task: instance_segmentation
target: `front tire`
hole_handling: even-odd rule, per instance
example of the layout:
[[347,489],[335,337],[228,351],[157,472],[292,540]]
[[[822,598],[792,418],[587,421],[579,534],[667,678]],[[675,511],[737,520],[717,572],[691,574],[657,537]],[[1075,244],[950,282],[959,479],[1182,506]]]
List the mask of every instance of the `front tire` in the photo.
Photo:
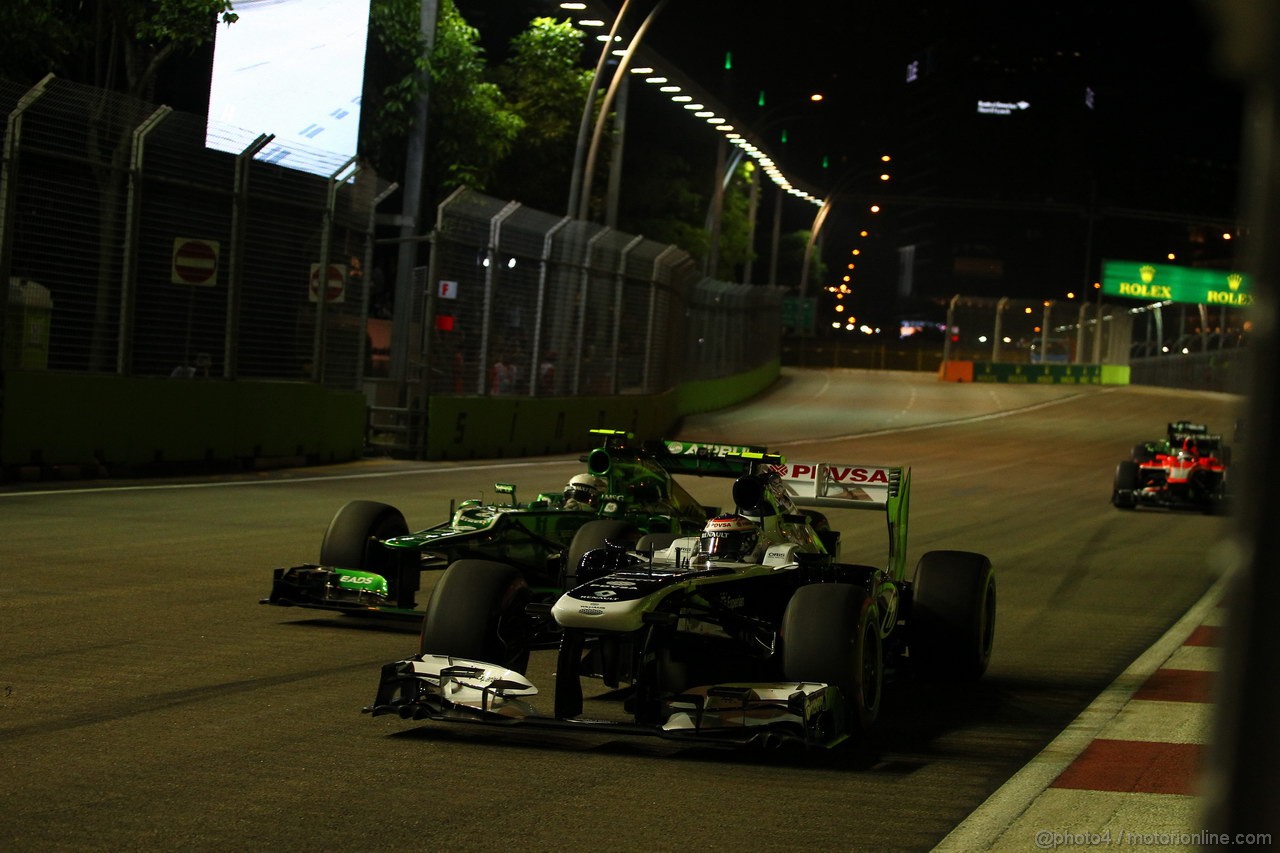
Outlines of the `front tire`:
[[506,564],[482,560],[457,560],[441,575],[428,600],[418,649],[424,654],[440,654],[500,665],[524,674],[529,660],[529,619],[524,610],[531,594],[527,583],[516,568]]
[[407,524],[402,513],[393,506],[373,501],[358,500],[349,502],[339,510],[330,523],[321,545],[319,561],[322,566],[364,570],[373,568],[372,550],[379,541],[409,533]]
[[790,680],[832,684],[839,688],[845,700],[847,729],[864,734],[874,726],[880,710],[883,678],[883,649],[878,622],[878,610],[873,599],[860,587],[849,584],[824,584],[803,585],[793,595],[786,608],[782,628],[784,673]]
[[567,590],[578,584],[578,572],[583,556],[590,551],[610,545],[629,548],[635,545],[641,536],[638,529],[630,522],[611,520],[595,520],[585,524],[576,532],[566,555],[564,568],[561,574],[562,589]]
[[990,560],[982,554],[960,551],[934,551],[923,554],[916,571],[910,620],[909,652],[919,672],[930,679],[950,681],[975,681],[983,675],[988,667],[994,644],[996,611],[996,583]]
[[1135,495],[1139,488],[1139,466],[1137,462],[1127,460],[1118,463],[1114,474],[1113,483],[1112,504],[1118,508],[1127,509],[1132,509],[1136,507],[1137,500]]

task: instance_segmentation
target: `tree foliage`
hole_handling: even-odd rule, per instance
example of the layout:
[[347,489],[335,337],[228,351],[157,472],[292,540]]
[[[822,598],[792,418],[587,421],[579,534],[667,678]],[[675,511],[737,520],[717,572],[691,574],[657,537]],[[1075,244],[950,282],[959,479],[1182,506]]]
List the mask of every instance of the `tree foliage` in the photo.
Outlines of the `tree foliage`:
[[506,94],[513,111],[522,118],[524,125],[515,142],[512,155],[504,161],[497,173],[496,189],[536,208],[559,211],[564,206],[584,102],[589,91],[592,71],[581,67],[583,33],[567,21],[560,22],[542,16],[533,20],[527,29],[513,39],[509,59],[494,72],[495,79]]
[[50,72],[76,81],[150,100],[158,74],[171,59],[193,51],[213,39],[219,21],[229,26],[238,19],[231,0],[103,0],[89,5],[80,0],[5,0],[0,5],[0,73],[22,82],[34,82]]
[[749,255],[755,255],[749,244],[749,196],[752,173],[756,167],[752,161],[744,161],[738,165],[730,182],[723,195],[717,268],[719,277],[739,281]]
[[[406,145],[423,85],[428,86],[429,109],[426,200],[431,205],[453,188],[464,185],[552,212],[564,209],[580,119],[592,73],[583,63],[584,34],[567,21],[538,17],[513,39],[504,64],[489,64],[476,30],[462,17],[453,0],[440,0],[433,52],[420,31],[421,0],[371,0],[366,82],[364,89],[361,152],[378,173],[396,181],[403,173]],[[153,101],[157,78],[172,62],[188,57],[213,40],[219,26],[235,25],[238,17],[231,0],[0,0],[0,75],[29,85],[47,74]],[[682,157],[656,156],[623,191],[623,226],[657,241],[675,243],[701,259],[709,247],[705,221],[710,188],[691,178],[690,164]],[[746,258],[746,183],[739,175],[726,195],[720,242],[720,268],[726,275]]]
[[525,31],[516,36],[511,45],[511,59],[497,71],[498,81],[506,91],[513,106],[525,119],[526,127],[522,137],[534,144],[576,137],[583,101],[589,89],[592,71],[581,67],[584,33],[567,21],[558,22],[548,16],[533,19]]
[[705,257],[709,244],[709,234],[704,226],[710,194],[696,185],[691,164],[686,159],[660,155],[652,149],[641,149],[639,156],[624,158],[634,166],[624,177],[623,197],[627,200],[621,216],[620,228],[658,242],[678,245],[699,260]]
[[511,151],[517,136],[524,125],[523,119],[509,107],[500,87],[486,79],[487,69],[477,30],[467,24],[450,0],[442,0],[434,50],[430,58],[431,76],[431,114],[428,127],[429,140],[434,135],[432,148],[436,156],[427,166],[435,184],[445,189],[468,185],[478,189],[486,188],[498,165]]
[[429,184],[428,199],[462,184],[484,190],[501,161],[509,155],[524,121],[511,108],[499,87],[487,79],[488,70],[477,31],[467,23],[451,0],[440,0],[433,50],[429,51],[420,30],[420,0],[373,0],[371,7],[371,34],[363,112],[361,150],[380,174],[399,175],[404,166],[405,143],[412,128],[418,100],[425,85],[429,108],[427,134],[429,151],[425,170]]

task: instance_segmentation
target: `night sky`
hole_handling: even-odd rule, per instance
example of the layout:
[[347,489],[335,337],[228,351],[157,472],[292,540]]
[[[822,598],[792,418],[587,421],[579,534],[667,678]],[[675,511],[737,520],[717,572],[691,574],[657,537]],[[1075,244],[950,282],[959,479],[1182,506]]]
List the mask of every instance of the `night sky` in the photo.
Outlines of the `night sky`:
[[[1122,2],[943,2],[920,0],[768,3],[670,0],[656,19],[646,42],[745,118],[779,114],[778,104],[792,104],[789,142],[771,147],[785,171],[827,190],[862,191],[881,153],[900,155],[885,190],[955,197],[971,193],[1004,201],[1082,204],[1217,221],[1236,219],[1243,101],[1240,87],[1218,74],[1214,54],[1214,23],[1194,0],[1126,0]],[[1094,264],[1103,253],[1124,256],[1187,249],[1188,225],[1112,219],[1097,230]],[[1075,245],[1084,239],[1063,229],[1057,249],[1066,260],[1034,275],[1045,291],[1016,295],[1053,296],[1081,283]],[[998,120],[982,125],[972,117],[974,102],[983,97],[1026,98],[1040,111],[1024,130]],[[904,71],[914,58],[944,81],[943,102],[919,98],[920,84],[906,85]],[[828,255],[844,258],[841,235],[861,226],[834,213],[828,225]],[[1196,247],[1204,263],[1229,263],[1238,243]],[[882,250],[881,283],[895,276],[892,236]],[[912,170],[933,172],[908,190],[897,178]],[[653,3],[632,4],[637,21]],[[805,99],[815,91],[826,96],[816,107]],[[768,103],[762,111],[754,102],[763,89]],[[1006,274],[1005,287],[1020,287],[1019,278]],[[1062,222],[1052,219],[1041,229],[1056,230]],[[725,54],[732,54],[732,70],[724,69]],[[1087,88],[1091,106],[1081,106]]]
[[[811,91],[827,96],[810,128],[792,136],[802,143],[793,168],[801,176],[823,179],[812,153],[824,152],[853,159],[876,155],[893,130],[893,96],[899,91],[906,61],[925,46],[949,40],[963,45],[963,50],[1032,61],[1032,57],[1063,50],[1080,50],[1089,66],[1087,81],[1095,91],[1100,144],[1109,150],[1108,161],[1131,164],[1152,149],[1193,159],[1213,159],[1234,163],[1238,158],[1241,114],[1239,89],[1217,75],[1212,65],[1210,23],[1193,0],[1126,0],[1122,2],[923,2],[919,0],[764,3],[721,0],[669,0],[650,31],[648,42],[714,93],[750,117],[759,91],[765,89],[770,107],[789,102],[803,113]],[[733,70],[724,71],[724,56],[732,52]],[[632,4],[639,11],[653,4]]]
[[[1213,23],[1197,0],[978,2],[954,0],[796,0],[783,4],[758,0],[667,0],[644,41],[765,137],[784,171],[823,192],[881,190],[866,185],[882,153],[895,154],[893,191],[957,197],[974,192],[1012,201],[1097,205],[1229,222],[1237,216],[1242,112],[1242,90],[1215,70]],[[631,171],[652,169],[653,158],[678,159],[711,176],[718,133],[668,103],[642,92],[632,97],[626,166]],[[566,16],[552,0],[457,0],[492,58],[535,15]],[[1153,252],[1187,237],[1183,226],[1114,220],[1098,232],[1098,254]],[[981,97],[1028,97],[1040,111],[1026,129],[1009,134],[1010,124],[973,125],[972,104]],[[915,59],[946,82],[945,103],[925,98],[904,83],[907,64]],[[836,205],[826,234],[828,266],[844,263],[843,236],[862,226]],[[1045,284],[1047,295],[1081,283],[1074,245],[1082,240],[1073,230],[1060,236],[1064,280]],[[808,228],[815,208],[794,201],[786,207],[784,231]],[[896,236],[886,233],[876,278],[886,282],[895,276]],[[1063,108],[1064,92],[1088,88],[1092,106]],[[627,19],[637,27],[656,0],[632,0]],[[1208,262],[1226,262],[1239,243],[1203,249]],[[593,65],[595,48],[584,51],[584,66]],[[609,10],[619,9],[622,0],[604,0]],[[1054,89],[1054,102],[1044,95],[1047,80]],[[818,105],[807,100],[816,91],[825,97]],[[908,181],[912,168],[929,176]]]

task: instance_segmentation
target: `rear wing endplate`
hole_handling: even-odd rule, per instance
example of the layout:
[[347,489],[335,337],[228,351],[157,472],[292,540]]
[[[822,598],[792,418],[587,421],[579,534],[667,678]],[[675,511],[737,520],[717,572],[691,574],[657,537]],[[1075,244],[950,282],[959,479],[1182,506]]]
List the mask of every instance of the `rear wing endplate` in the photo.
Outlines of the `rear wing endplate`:
[[910,467],[812,462],[787,462],[770,466],[778,475],[795,505],[802,507],[826,507],[856,509],[882,510],[886,513],[889,541],[889,572],[895,578],[904,578],[907,540],[907,523],[909,511]]
[[773,466],[797,505],[871,509],[887,508],[891,500],[903,492],[908,470],[902,467],[811,462],[788,462]]

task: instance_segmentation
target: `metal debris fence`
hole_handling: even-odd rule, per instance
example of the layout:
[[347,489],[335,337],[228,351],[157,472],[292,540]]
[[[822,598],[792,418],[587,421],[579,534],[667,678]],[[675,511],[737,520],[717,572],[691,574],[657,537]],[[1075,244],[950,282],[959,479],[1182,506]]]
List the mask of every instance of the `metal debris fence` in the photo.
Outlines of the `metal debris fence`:
[[389,396],[395,407],[424,408],[424,394],[566,396],[660,393],[689,380],[725,377],[779,358],[781,289],[705,279],[688,253],[672,246],[461,189],[438,206],[428,267],[414,270],[405,371],[388,387],[391,318],[371,306],[377,208],[396,188],[353,159],[325,178],[253,158],[270,138],[245,134],[239,156],[205,149],[205,118],[48,76],[32,87],[0,79],[0,114],[6,116],[0,195],[0,279],[9,281],[8,299],[0,302],[5,367],[124,375],[308,381],[365,392],[372,405]]
[[[7,117],[0,196],[0,280],[9,280],[5,333],[6,365],[20,349],[22,367],[73,372],[234,379],[294,379],[320,382],[335,388],[358,388],[366,357],[364,270],[370,257],[374,210],[391,187],[353,162],[327,179],[254,160],[255,141],[239,156],[206,149],[204,118],[50,77],[28,89],[0,79],[0,109]],[[328,300],[318,299],[320,280],[326,281]]]
[[779,358],[781,288],[735,284],[702,277],[693,258],[681,249],[585,221],[560,217],[462,188],[439,206],[430,266],[423,295],[425,387],[430,395],[604,396],[661,393],[684,381],[724,377],[748,370]]

